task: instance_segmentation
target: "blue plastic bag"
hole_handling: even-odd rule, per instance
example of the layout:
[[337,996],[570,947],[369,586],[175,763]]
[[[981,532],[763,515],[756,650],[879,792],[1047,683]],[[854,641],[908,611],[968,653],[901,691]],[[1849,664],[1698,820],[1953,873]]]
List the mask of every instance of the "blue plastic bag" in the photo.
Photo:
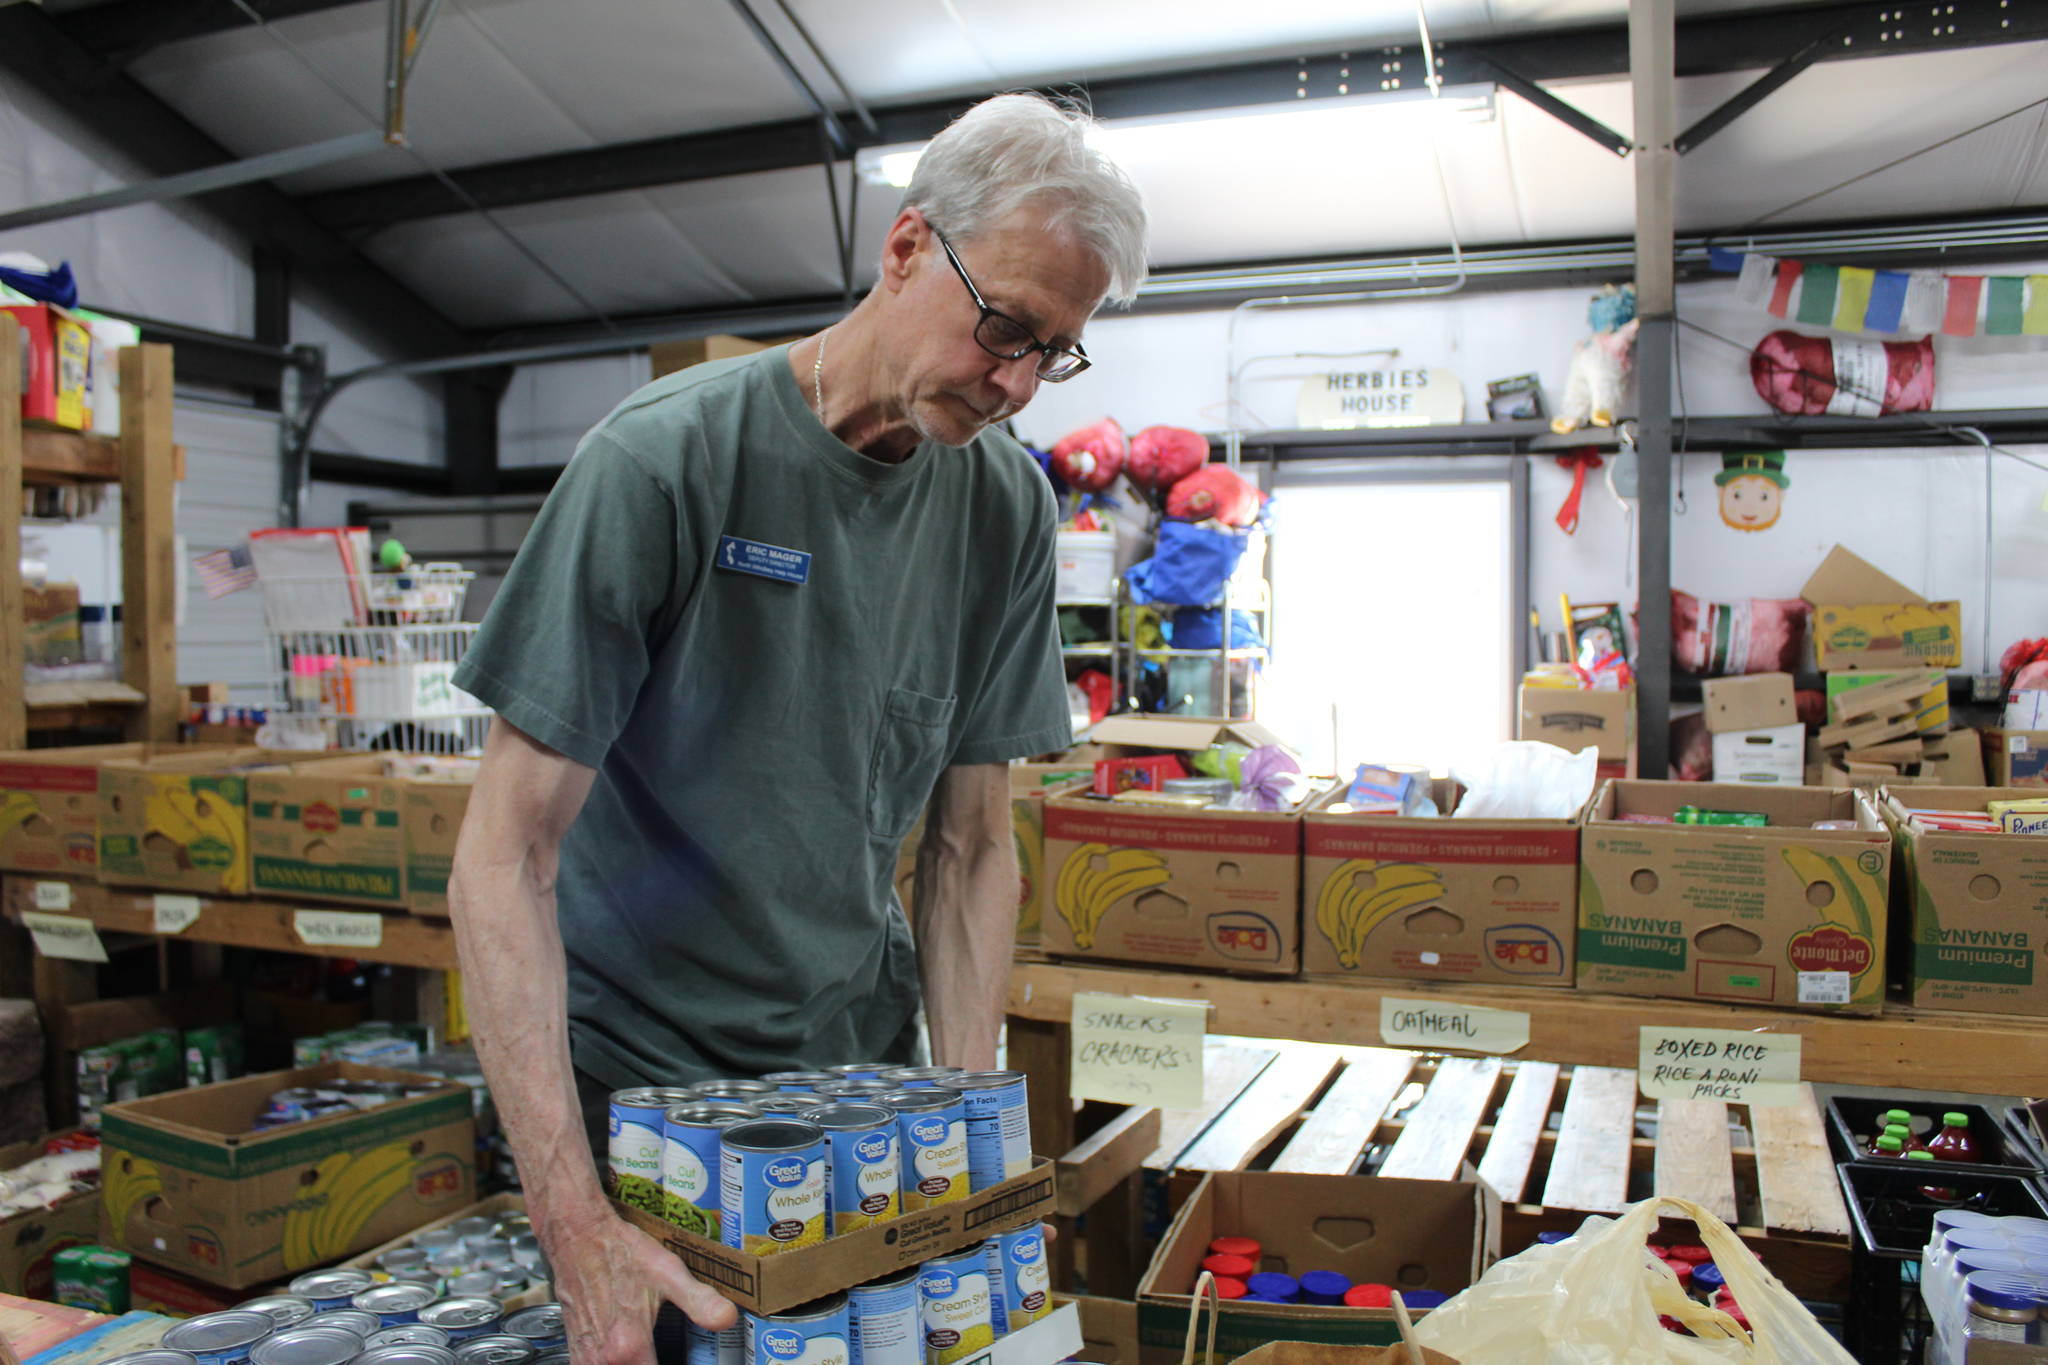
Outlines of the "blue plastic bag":
[[1133,601],[1140,604],[1155,602],[1188,606],[1206,606],[1219,601],[1248,544],[1243,534],[1211,529],[1199,525],[1168,520],[1160,524],[1154,556],[1131,567],[1125,578]]
[[[1170,627],[1171,645],[1178,649],[1219,649],[1223,644],[1221,636],[1222,610],[1218,608],[1182,609],[1173,616]],[[1230,645],[1231,649],[1266,648],[1255,615],[1249,611],[1233,610]]]

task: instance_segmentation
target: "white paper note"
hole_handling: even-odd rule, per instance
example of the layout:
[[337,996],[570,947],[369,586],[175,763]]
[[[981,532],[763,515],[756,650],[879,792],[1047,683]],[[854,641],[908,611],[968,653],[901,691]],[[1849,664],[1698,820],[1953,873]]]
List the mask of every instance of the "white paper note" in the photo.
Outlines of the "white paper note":
[[156,934],[177,934],[187,928],[199,918],[201,913],[201,900],[194,896],[159,893],[153,897],[153,927]]
[[1639,1037],[1639,1088],[1645,1097],[1656,1099],[1700,1099],[1767,1107],[1789,1105],[1798,1102],[1802,1041],[1798,1034],[1668,1027],[1642,1027]]
[[310,946],[333,946],[357,948],[374,948],[381,945],[383,916],[376,913],[321,910],[295,910],[294,915],[294,929],[300,940]]
[[1072,1006],[1071,1095],[1076,1098],[1177,1109],[1200,1107],[1203,1099],[1203,1061],[1208,1004],[1201,1001],[1177,1001],[1094,993],[1076,993]]
[[1529,1040],[1530,1016],[1525,1012],[1425,999],[1382,997],[1380,1015],[1380,1036],[1387,1046],[1429,1050],[1508,1054],[1525,1047]]
[[89,920],[56,914],[27,912],[22,915],[22,923],[30,931],[37,951],[45,957],[93,963],[106,963],[108,955],[93,923]]

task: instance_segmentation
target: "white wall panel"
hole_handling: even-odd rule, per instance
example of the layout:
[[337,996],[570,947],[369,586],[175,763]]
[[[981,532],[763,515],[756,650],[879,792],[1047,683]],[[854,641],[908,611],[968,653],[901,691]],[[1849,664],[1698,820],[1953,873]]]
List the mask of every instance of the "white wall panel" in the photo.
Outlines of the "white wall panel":
[[500,410],[500,465],[504,468],[566,464],[583,435],[632,392],[650,381],[650,360],[645,352],[523,367],[517,369]]
[[[274,525],[278,490],[278,419],[272,414],[181,401],[174,412],[174,435],[187,449],[187,477],[179,490],[177,524],[188,558],[243,542],[251,530]],[[261,705],[269,701],[272,671],[263,639],[263,620],[259,590],[250,589],[218,599],[207,598],[196,573],[186,572],[185,618],[178,634],[180,683],[229,682],[237,705]]]

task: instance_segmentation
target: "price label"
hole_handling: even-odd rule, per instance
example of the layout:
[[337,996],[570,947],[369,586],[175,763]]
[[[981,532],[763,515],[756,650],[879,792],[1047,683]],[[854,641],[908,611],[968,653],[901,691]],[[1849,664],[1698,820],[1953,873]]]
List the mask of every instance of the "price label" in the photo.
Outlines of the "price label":
[[358,948],[374,948],[381,945],[383,916],[377,913],[317,910],[295,910],[294,915],[294,930],[301,941],[310,946],[332,946]]
[[1639,1089],[1647,1098],[1711,1100],[1765,1107],[1788,1106],[1799,1101],[1802,1039],[1797,1034],[1644,1026],[1639,1035]]
[[107,963],[108,955],[94,925],[88,920],[44,913],[28,912],[22,915],[22,922],[30,932],[37,951],[45,957],[93,963]]
[[72,888],[69,883],[57,881],[39,881],[34,884],[33,897],[35,909],[42,911],[64,912],[71,910],[73,903]]
[[1430,1050],[1510,1054],[1528,1045],[1531,1016],[1524,1012],[1424,999],[1382,997],[1379,1026],[1382,1039],[1389,1046]]
[[198,919],[201,913],[201,900],[196,896],[168,894],[156,894],[153,899],[153,928],[155,933],[164,935],[180,933]]
[[1177,1109],[1199,1108],[1203,1099],[1203,1062],[1208,1003],[1077,992],[1072,1003],[1071,1095],[1076,1098]]

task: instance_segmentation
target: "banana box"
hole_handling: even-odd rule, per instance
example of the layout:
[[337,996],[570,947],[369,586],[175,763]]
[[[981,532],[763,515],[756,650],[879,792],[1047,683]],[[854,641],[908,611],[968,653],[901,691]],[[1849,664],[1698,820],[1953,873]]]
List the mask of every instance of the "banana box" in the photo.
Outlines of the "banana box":
[[[1581,836],[1576,985],[1582,990],[1860,1014],[1880,1012],[1885,989],[1892,837],[1866,792],[1832,788],[1619,780],[1603,784],[1589,806]],[[1681,807],[1763,814],[1769,826],[1671,823]]]
[[0,753],[0,870],[91,877],[98,864],[99,783],[101,766],[108,761],[147,758],[151,747],[140,743]]
[[[70,1247],[92,1245],[97,1241],[100,1195],[96,1190],[62,1195],[52,1207],[37,1207],[0,1218],[0,1293],[35,1299],[52,1300],[54,1288],[53,1261],[55,1254]],[[41,1140],[0,1146],[0,1171],[12,1170],[44,1154]],[[50,1136],[68,1138],[80,1130],[67,1129]]]
[[1880,793],[1880,811],[1897,836],[1900,881],[1911,924],[1910,986],[1912,1003],[1917,1007],[2029,1016],[2048,1016],[2048,862],[2048,838],[1916,829],[1905,817],[1908,808],[1983,812],[1992,803],[2041,797],[2041,788],[1912,786]]
[[1443,818],[1417,818],[1339,813],[1346,791],[1340,787],[1315,804],[1303,819],[1303,970],[1307,975],[1477,982],[1570,988],[1574,982],[1579,826],[1576,819],[1449,819],[1464,793],[1452,782],[1438,781],[1434,795]]
[[[1014,943],[1035,948],[1039,945],[1044,867],[1044,798],[1050,788],[1093,778],[1091,765],[1011,763],[1010,768],[1013,841],[1019,869],[1019,904]],[[915,858],[923,837],[924,821],[922,815],[899,848],[894,877],[897,893],[907,915],[914,909]]]
[[383,908],[405,908],[404,783],[386,775],[385,759],[367,755],[305,761],[286,770],[253,774],[247,779],[251,893],[259,896],[301,898]]
[[[102,1114],[101,1242],[209,1283],[241,1289],[351,1255],[473,1203],[475,1138],[471,1091],[459,1083],[397,1070],[339,1062],[253,1076],[111,1105]],[[252,1132],[254,1119],[276,1092],[360,1079],[395,1080],[418,1085],[418,1093],[377,1107]]]
[[102,882],[212,895],[247,895],[250,887],[247,779],[253,773],[286,768],[306,755],[251,749],[212,749],[112,761],[102,765],[99,784],[99,875]]

